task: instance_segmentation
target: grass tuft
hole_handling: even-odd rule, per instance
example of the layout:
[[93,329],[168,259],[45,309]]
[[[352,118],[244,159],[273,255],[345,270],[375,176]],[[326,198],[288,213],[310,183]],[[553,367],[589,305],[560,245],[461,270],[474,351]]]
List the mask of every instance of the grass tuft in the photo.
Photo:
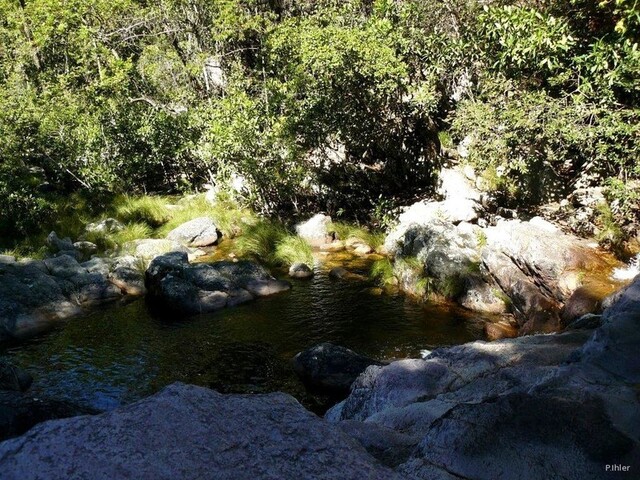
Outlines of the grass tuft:
[[375,250],[379,249],[384,242],[384,233],[375,231],[373,232],[365,228],[342,222],[332,222],[330,229],[336,232],[338,236],[341,240],[345,240],[349,238],[356,238],[360,240],[364,243],[370,246]]
[[148,195],[136,197],[126,195],[117,199],[114,206],[115,210],[115,214],[118,219],[126,223],[143,223],[147,225],[152,229],[156,229],[169,222],[172,216],[167,197],[153,196]]
[[313,266],[313,260],[312,249],[308,242],[302,238],[294,235],[287,235],[280,239],[275,246],[274,259],[276,263],[289,266],[299,262],[305,263],[309,266]]
[[371,268],[370,273],[370,277],[375,280],[380,286],[393,285],[395,278],[393,265],[388,258],[384,258],[374,262]]

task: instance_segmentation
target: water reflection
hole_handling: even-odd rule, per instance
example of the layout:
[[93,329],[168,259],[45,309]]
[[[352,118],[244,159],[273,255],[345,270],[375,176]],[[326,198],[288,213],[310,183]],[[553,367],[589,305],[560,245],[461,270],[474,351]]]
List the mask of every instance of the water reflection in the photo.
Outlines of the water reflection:
[[[309,395],[295,377],[290,366],[290,358],[296,353],[317,343],[329,341],[377,358],[388,359],[419,356],[420,350],[461,343],[482,337],[482,323],[457,308],[439,305],[420,306],[402,296],[372,295],[366,283],[334,280],[327,276],[332,263],[326,263],[312,280],[295,281],[291,291],[234,308],[185,320],[159,318],[150,314],[144,300],[104,308],[86,317],[72,320],[63,328],[9,349],[8,353],[17,364],[30,371],[35,378],[32,392],[66,399],[92,407],[107,410],[143,397],[177,380],[214,388],[223,392],[252,392],[285,391],[297,397],[302,403],[315,410],[323,410],[323,399]],[[366,271],[367,264],[350,265],[351,269]]]

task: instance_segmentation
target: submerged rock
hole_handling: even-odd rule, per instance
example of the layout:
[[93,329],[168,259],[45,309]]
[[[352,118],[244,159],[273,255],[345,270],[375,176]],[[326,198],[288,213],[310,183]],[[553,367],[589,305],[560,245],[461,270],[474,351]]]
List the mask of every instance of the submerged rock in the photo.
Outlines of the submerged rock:
[[357,377],[371,365],[384,365],[384,363],[358,354],[346,348],[328,343],[323,343],[297,354],[292,360],[294,370],[298,376],[309,388],[336,396],[346,396]]
[[[0,391],[0,442],[23,434],[36,425],[49,420],[58,419],[97,413],[96,411],[64,401],[40,397],[35,397],[31,395],[14,391]],[[4,480],[6,474],[4,462],[0,458],[1,475]],[[67,474],[57,478],[69,478]]]
[[33,379],[29,373],[19,368],[0,357],[0,391],[5,390],[22,392],[27,390],[31,386]]
[[157,479],[198,478],[207,479],[339,479],[346,480],[373,479],[398,480],[402,478],[391,470],[379,464],[351,437],[307,411],[292,397],[279,393],[263,395],[223,395],[201,387],[174,384],[155,395],[139,402],[102,415],[79,417],[40,424],[23,436],[0,444],[0,459],[3,480],[26,480],[40,478],[81,478],[104,479],[124,478]]

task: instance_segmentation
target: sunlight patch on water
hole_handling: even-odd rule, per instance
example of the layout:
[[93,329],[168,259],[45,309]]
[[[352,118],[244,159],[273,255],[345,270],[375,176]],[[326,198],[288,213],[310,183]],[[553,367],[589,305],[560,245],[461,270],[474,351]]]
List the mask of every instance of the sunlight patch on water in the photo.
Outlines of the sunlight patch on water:
[[640,253],[630,260],[626,267],[619,268],[615,268],[612,273],[611,278],[615,280],[619,280],[623,281],[627,280],[631,280],[637,276],[640,272]]

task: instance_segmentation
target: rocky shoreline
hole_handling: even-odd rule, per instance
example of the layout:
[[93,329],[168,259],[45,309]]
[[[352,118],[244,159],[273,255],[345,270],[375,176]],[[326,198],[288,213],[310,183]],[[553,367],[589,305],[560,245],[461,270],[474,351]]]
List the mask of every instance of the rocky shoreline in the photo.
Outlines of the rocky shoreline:
[[492,339],[537,333],[560,332],[574,321],[587,314],[601,314],[606,296],[623,287],[624,283],[611,278],[611,272],[622,264],[611,255],[599,249],[596,244],[567,233],[540,217],[524,220],[518,219],[516,212],[499,207],[491,196],[478,190],[471,180],[475,176],[472,171],[457,169],[444,169],[441,173],[440,201],[422,201],[405,208],[396,225],[385,238],[385,249],[394,260],[394,273],[401,288],[409,293],[424,294],[424,290],[444,296],[473,311],[510,315],[511,322],[488,326],[487,335]]
[[198,387],[176,384],[147,399],[105,414],[51,421],[40,424],[21,437],[0,443],[0,465],[6,479],[64,478],[70,471],[80,478],[256,478],[486,479],[491,478],[537,479],[542,478],[592,479],[613,478],[605,465],[618,464],[628,466],[632,476],[640,467],[640,402],[637,389],[640,378],[640,364],[637,354],[640,338],[640,276],[603,313],[602,325],[595,331],[584,330],[468,344],[435,351],[425,359],[403,360],[386,365],[370,365],[354,382],[349,397],[328,412],[324,421],[305,411],[293,398],[283,394],[253,395],[223,395]]

